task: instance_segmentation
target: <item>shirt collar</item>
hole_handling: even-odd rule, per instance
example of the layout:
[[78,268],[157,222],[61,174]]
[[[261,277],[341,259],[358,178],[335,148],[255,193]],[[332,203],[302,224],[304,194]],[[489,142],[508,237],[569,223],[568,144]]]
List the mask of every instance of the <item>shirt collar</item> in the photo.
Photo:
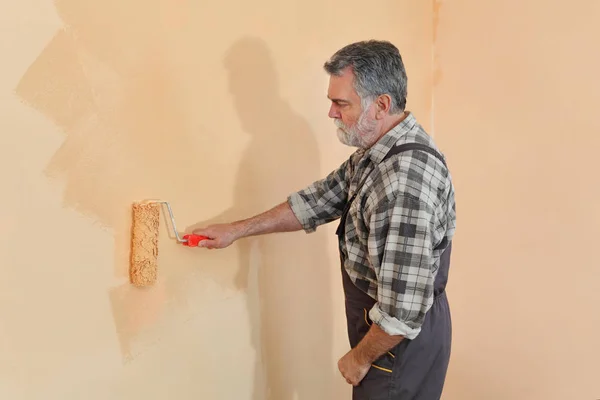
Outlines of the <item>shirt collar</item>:
[[416,123],[416,119],[412,113],[408,111],[406,118],[381,137],[366,153],[366,156],[370,158],[375,163],[381,162],[389,151],[404,135],[412,130]]

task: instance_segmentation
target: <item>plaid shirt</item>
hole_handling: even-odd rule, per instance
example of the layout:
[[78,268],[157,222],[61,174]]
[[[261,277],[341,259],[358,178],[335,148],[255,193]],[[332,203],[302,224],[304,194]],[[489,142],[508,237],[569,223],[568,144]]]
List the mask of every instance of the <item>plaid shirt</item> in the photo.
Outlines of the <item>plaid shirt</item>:
[[[306,233],[314,232],[320,225],[339,219],[347,201],[365,177],[370,174],[349,210],[340,247],[345,262],[344,267],[355,284],[377,301],[369,313],[370,318],[390,335],[402,335],[409,339],[415,338],[419,332],[426,313],[433,304],[434,294],[434,281],[442,253],[453,238],[456,221],[454,191],[450,173],[441,161],[432,155],[421,151],[406,151],[381,162],[393,145],[413,142],[425,144],[439,152],[432,139],[417,122],[411,113],[368,150],[359,149],[337,169],[324,178],[289,196],[288,202]],[[446,244],[437,249],[440,243]]]

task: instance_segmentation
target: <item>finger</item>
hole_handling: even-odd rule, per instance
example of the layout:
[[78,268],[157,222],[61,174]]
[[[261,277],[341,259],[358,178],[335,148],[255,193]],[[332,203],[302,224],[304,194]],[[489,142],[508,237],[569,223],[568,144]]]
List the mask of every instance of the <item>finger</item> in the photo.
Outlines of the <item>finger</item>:
[[211,236],[208,231],[208,229],[195,229],[191,232],[196,235],[211,237],[209,236]]

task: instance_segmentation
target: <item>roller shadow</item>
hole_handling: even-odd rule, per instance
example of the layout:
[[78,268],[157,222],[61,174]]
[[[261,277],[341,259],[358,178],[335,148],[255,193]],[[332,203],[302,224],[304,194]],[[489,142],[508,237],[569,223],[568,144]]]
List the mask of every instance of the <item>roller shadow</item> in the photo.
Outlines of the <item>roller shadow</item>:
[[[253,400],[332,399],[334,389],[336,365],[332,357],[332,306],[330,274],[327,258],[327,238],[322,231],[308,235],[302,232],[261,236],[244,239],[236,243],[240,258],[236,284],[239,289],[247,288],[249,297],[248,310],[252,328],[252,342],[257,352]],[[269,50],[262,40],[248,37],[238,41],[228,51],[224,61],[229,77],[229,86],[243,129],[251,138],[240,162],[236,182],[234,206],[223,214],[203,223],[230,221],[251,216],[270,208],[284,200],[289,193],[304,187],[321,176],[317,141],[307,122],[284,101],[279,93],[276,69]]]

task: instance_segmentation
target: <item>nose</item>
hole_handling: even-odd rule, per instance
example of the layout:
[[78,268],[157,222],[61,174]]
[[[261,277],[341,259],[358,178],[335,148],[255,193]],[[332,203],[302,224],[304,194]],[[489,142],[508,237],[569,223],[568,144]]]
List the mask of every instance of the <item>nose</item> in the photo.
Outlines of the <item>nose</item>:
[[341,116],[337,107],[335,104],[336,103],[332,103],[329,111],[328,116],[333,119],[339,119]]

